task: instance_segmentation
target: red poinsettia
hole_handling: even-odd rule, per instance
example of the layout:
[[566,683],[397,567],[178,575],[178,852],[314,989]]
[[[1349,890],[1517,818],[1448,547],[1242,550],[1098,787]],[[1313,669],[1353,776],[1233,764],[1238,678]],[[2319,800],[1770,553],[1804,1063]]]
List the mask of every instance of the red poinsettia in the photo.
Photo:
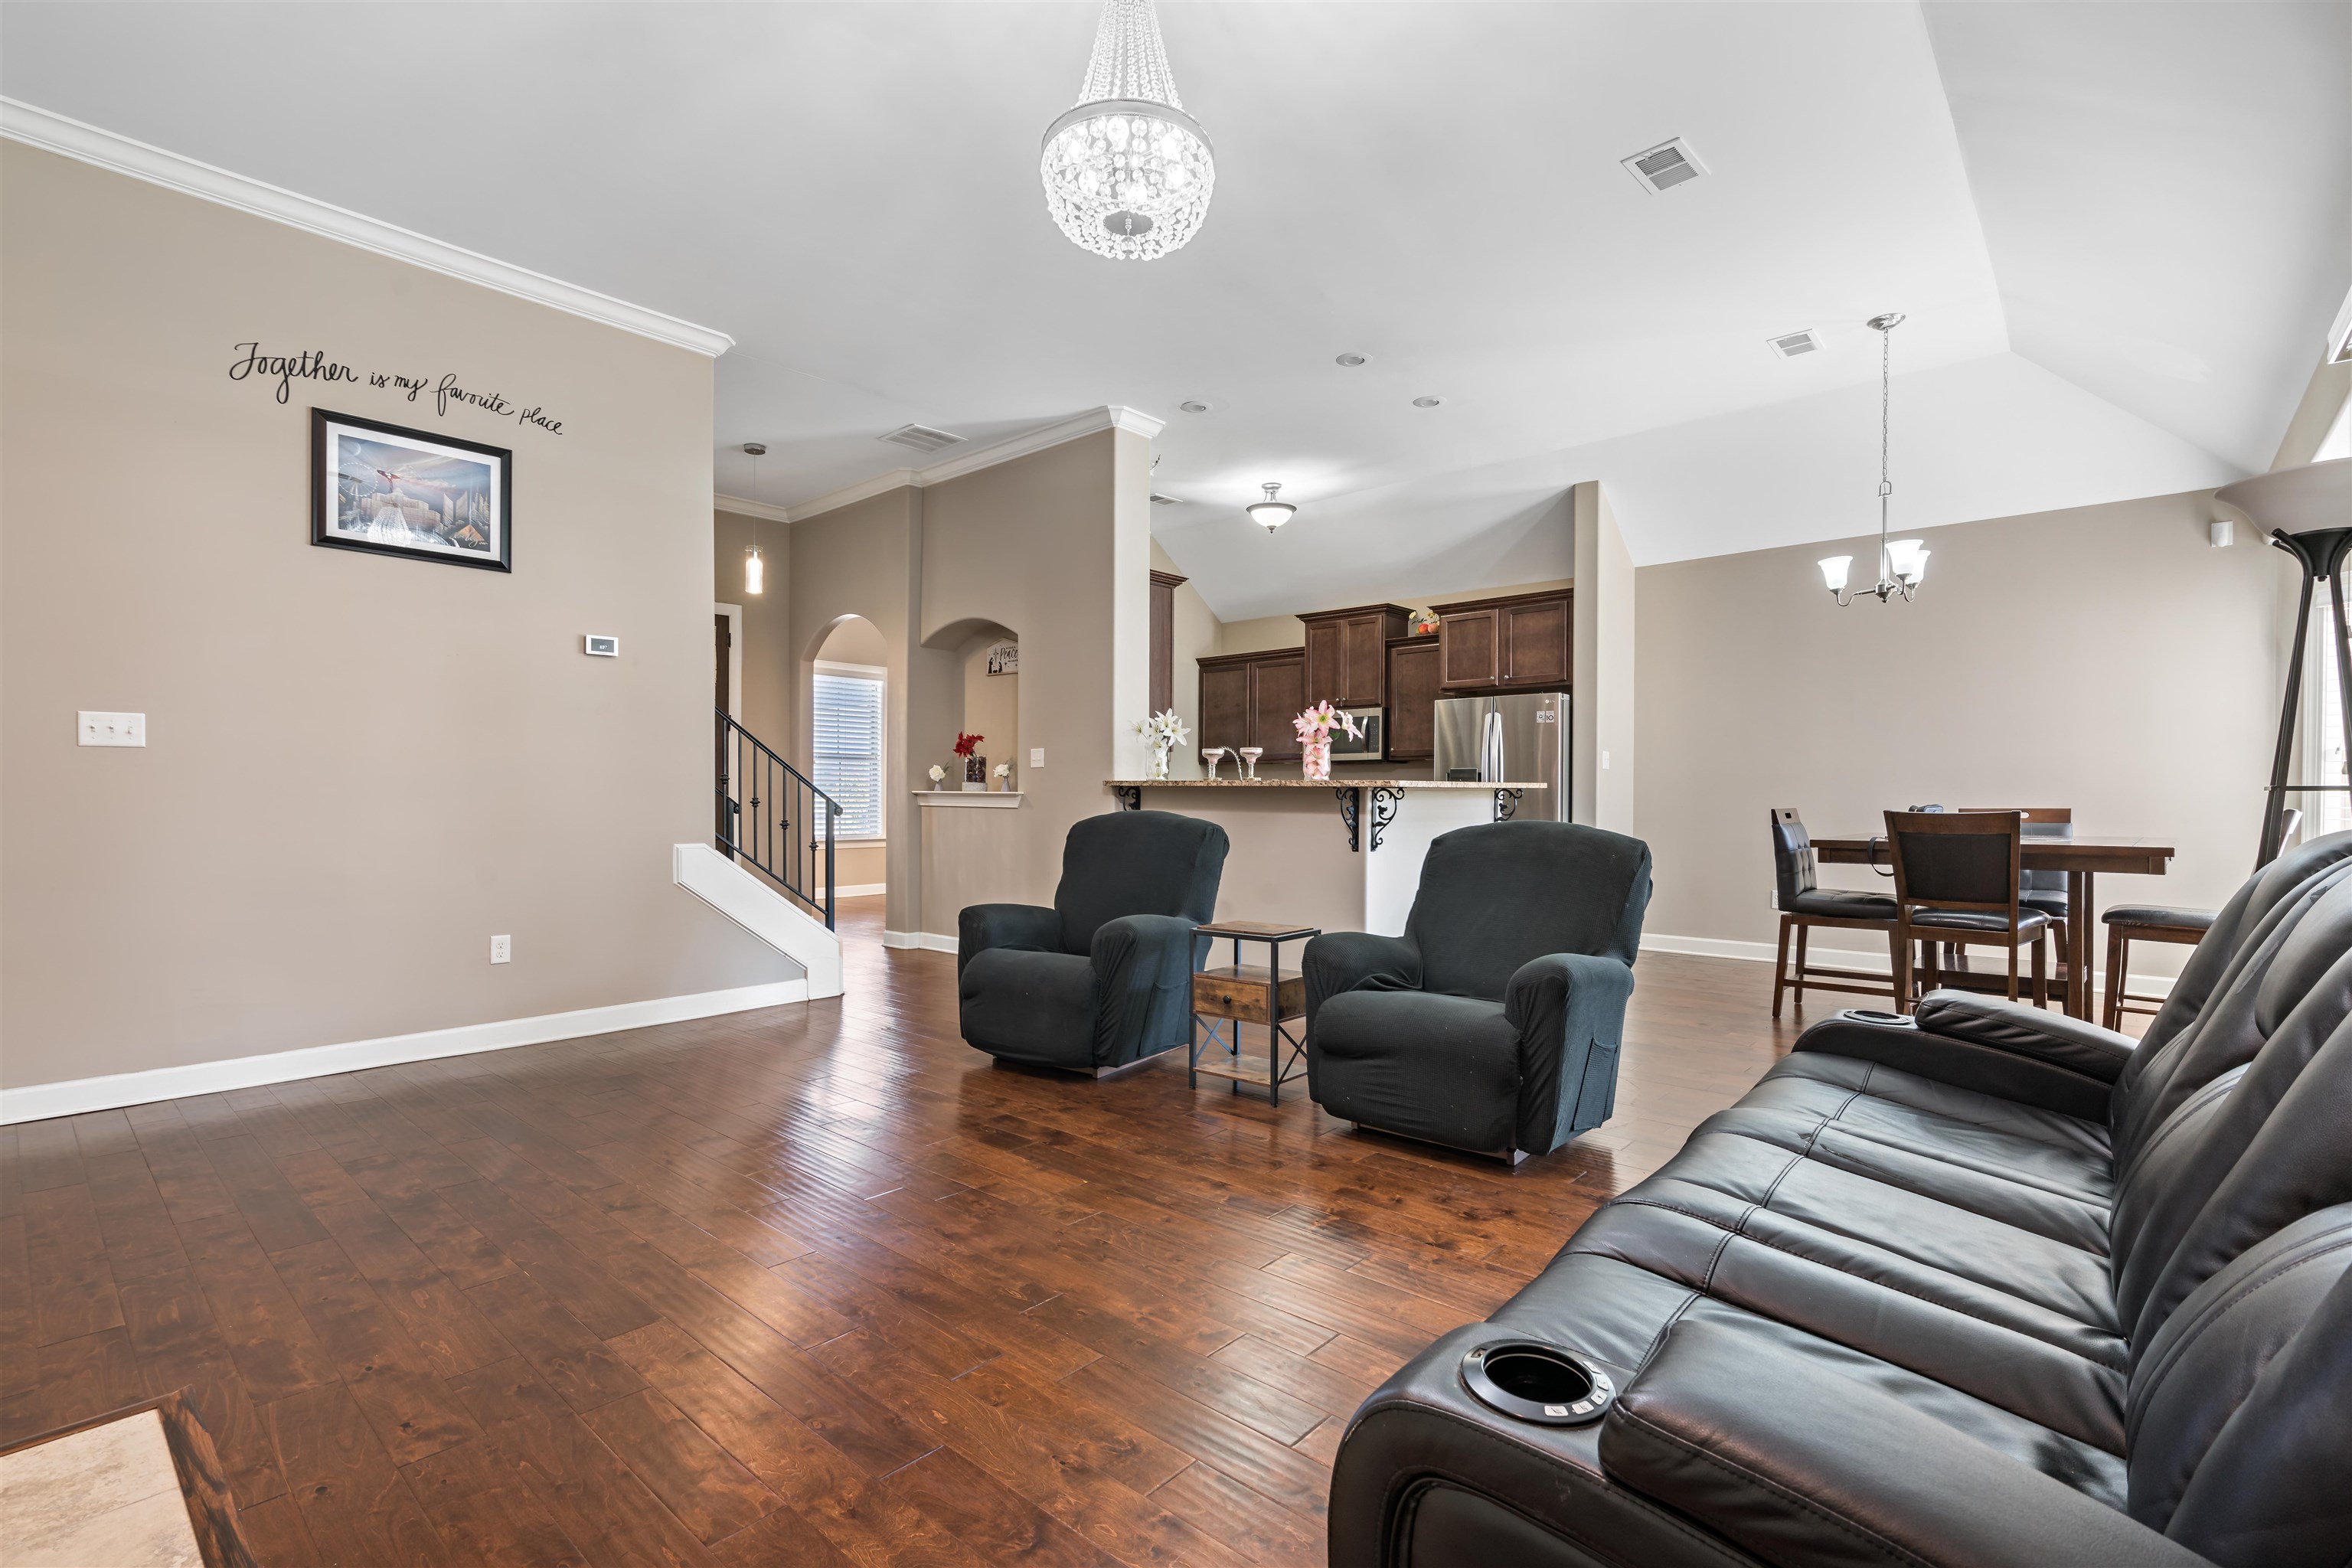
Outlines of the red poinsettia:
[[973,754],[978,744],[983,741],[984,736],[977,733],[960,732],[954,749],[955,754],[961,758],[969,758]]

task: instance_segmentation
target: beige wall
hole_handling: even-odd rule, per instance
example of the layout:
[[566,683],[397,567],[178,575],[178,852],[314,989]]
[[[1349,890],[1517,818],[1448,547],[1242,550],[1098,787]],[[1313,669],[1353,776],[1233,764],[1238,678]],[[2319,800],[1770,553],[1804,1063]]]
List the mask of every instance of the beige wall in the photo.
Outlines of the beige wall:
[[[180,1065],[785,979],[794,969],[669,881],[670,845],[709,837],[711,620],[711,363],[698,355],[15,143],[0,145],[0,755],[5,1082],[16,1086]],[[312,404],[513,448],[516,508],[511,575],[310,546],[309,409]],[[295,385],[282,405],[267,384],[227,379],[234,343],[316,349],[359,369],[453,374],[562,418],[561,437],[459,405],[445,417],[388,388]],[[146,750],[77,748],[76,710],[145,711]],[[587,631],[618,635],[622,658],[583,657]],[[513,936],[511,964],[487,963],[491,934]]]
[[744,560],[753,540],[754,521],[722,510],[714,514],[714,604],[735,606],[740,629],[737,649],[740,680],[734,710],[739,722],[781,754],[786,754],[793,710],[788,539],[784,525],[761,521],[755,525],[764,567],[762,594],[745,593]]
[[[1016,775],[1023,771],[1019,735],[1018,698],[1020,678],[1016,672],[991,676],[987,668],[990,649],[1012,638],[1003,628],[992,628],[970,637],[959,651],[961,679],[961,710],[958,731],[980,734],[983,738],[976,750],[990,764],[989,787],[998,787],[992,772],[997,763],[1013,763]],[[952,755],[952,736],[945,760],[950,770],[950,784],[959,786],[962,781]]]
[[1635,814],[1637,617],[1635,569],[1604,489],[1596,481],[1572,486],[1570,500],[1578,588],[1572,610],[1571,820],[1620,832],[1633,832]]
[[[2279,688],[2275,591],[2287,563],[2245,541],[2228,550],[2208,548],[2209,496],[2199,492],[1927,531],[1934,558],[1916,603],[1832,605],[1813,563],[1818,545],[1647,566],[1638,572],[1638,831],[1654,847],[1656,882],[1649,934],[1764,943],[1774,936],[1767,807],[1792,805],[1820,835],[1873,831],[1884,809],[1918,804],[2072,806],[2083,833],[2152,837],[2179,849],[2168,876],[2102,878],[2096,900],[2217,907],[2252,869]],[[1825,870],[1824,880],[1850,887],[1885,886],[1860,868]],[[2177,953],[2134,954],[2134,972],[2167,970]]]

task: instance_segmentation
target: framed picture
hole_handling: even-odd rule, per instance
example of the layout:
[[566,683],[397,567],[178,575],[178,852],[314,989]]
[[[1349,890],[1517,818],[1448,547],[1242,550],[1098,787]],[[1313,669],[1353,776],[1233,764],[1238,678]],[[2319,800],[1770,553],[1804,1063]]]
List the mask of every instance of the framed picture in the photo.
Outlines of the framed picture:
[[993,646],[987,650],[986,674],[990,676],[1018,674],[1018,645],[1014,642],[1004,642]]
[[507,572],[511,570],[509,450],[313,408],[313,544]]

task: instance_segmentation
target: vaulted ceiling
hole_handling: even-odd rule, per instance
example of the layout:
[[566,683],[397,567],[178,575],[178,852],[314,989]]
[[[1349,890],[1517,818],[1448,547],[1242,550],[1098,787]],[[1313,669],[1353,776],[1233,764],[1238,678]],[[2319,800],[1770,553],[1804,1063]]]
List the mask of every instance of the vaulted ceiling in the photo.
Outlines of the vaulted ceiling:
[[[1875,526],[1877,342],[1864,319],[1895,309],[1897,520],[1913,527],[2217,484],[2267,466],[2352,276],[2352,5],[2245,3],[1232,4],[1164,0],[1162,24],[1185,103],[1215,138],[1219,185],[1202,235],[1166,260],[1121,265],[1079,252],[1046,219],[1035,174],[1036,138],[1077,89],[1097,7],[1070,4],[291,5],[6,4],[0,90],[16,99],[734,335],[718,367],[718,489],[749,493],[742,440],[767,441],[757,500],[795,507],[917,459],[877,437],[912,421],[989,443],[1110,403],[1163,417],[1154,533],[1226,618],[1336,604],[1410,583],[1427,595],[1568,573],[1555,500],[1566,483],[1602,479],[1640,563],[1857,535]],[[1660,195],[1643,190],[1618,161],[1675,135],[1688,140],[1709,173]],[[1302,510],[1269,539],[1237,510],[1271,479]],[[1809,326],[1822,351],[1782,361],[1765,340]]]

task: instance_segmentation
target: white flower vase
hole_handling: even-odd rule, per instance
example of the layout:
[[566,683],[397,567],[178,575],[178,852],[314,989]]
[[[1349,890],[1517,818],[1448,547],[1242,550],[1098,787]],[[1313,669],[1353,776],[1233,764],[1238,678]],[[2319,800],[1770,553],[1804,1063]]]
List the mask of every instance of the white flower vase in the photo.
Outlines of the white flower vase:
[[1302,763],[1305,779],[1313,782],[1328,782],[1330,775],[1330,745],[1327,739],[1303,742]]
[[1173,742],[1166,738],[1154,742],[1150,767],[1147,777],[1150,782],[1165,782],[1169,777],[1170,757]]

